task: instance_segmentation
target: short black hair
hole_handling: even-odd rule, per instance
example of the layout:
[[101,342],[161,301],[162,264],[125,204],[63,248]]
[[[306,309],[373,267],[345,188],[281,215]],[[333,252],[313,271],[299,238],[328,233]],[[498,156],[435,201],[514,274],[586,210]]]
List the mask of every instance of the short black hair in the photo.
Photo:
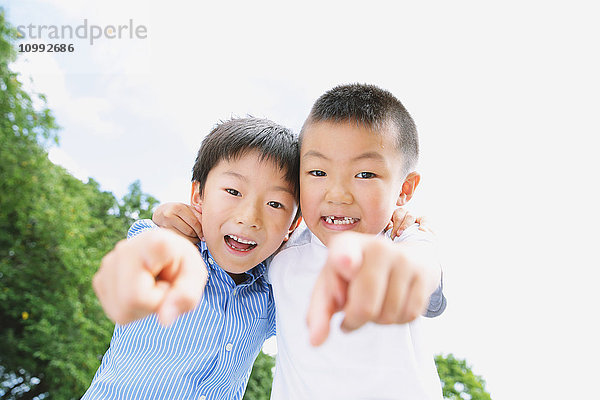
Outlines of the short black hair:
[[291,130],[266,119],[248,117],[246,118],[235,118],[219,123],[203,140],[197,155],[193,169],[192,180],[199,182],[199,191],[202,196],[209,172],[222,160],[231,160],[241,157],[251,151],[258,151],[261,160],[270,160],[279,166],[280,170],[285,172],[285,180],[291,184],[297,199],[299,196],[299,154],[297,137]]
[[356,83],[345,85],[339,85],[328,91],[316,100],[301,130],[299,141],[301,147],[304,130],[312,123],[325,121],[340,122],[355,122],[376,131],[380,131],[388,126],[390,122],[395,129],[397,150],[403,155],[403,172],[408,173],[416,166],[419,152],[418,136],[416,126],[410,114],[398,99],[390,92],[373,85]]

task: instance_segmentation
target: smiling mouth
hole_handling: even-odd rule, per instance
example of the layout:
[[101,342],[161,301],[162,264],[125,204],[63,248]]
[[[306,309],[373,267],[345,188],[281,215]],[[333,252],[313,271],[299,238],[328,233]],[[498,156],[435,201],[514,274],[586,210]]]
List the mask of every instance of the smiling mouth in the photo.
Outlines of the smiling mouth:
[[224,238],[226,244],[231,248],[237,251],[246,252],[250,251],[256,247],[257,243],[253,241],[244,239],[233,235],[225,235]]
[[360,221],[360,219],[358,218],[347,217],[337,216],[324,216],[320,218],[325,222],[329,224],[338,225],[351,225],[356,223]]

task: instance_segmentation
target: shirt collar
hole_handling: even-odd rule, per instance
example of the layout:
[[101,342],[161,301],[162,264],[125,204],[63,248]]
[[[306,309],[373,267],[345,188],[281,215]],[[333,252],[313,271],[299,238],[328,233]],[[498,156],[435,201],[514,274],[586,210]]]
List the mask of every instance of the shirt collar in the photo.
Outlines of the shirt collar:
[[310,232],[311,238],[311,242],[312,242],[321,247],[326,247],[315,234],[311,231]]
[[[210,280],[211,275],[215,274],[219,275],[224,274],[230,279],[232,278],[227,275],[227,272],[220,267],[214,259],[211,254],[207,246],[205,241],[200,241],[197,246],[207,266],[209,279]],[[246,272],[250,279],[241,285],[251,285],[260,279],[263,280],[265,279],[265,275],[267,268],[264,261]]]
[[[313,232],[309,230],[311,237],[311,242],[312,242],[321,247],[327,248]],[[391,229],[390,229],[386,231],[383,231],[380,233],[376,235],[379,236],[385,237],[389,239],[391,238]]]

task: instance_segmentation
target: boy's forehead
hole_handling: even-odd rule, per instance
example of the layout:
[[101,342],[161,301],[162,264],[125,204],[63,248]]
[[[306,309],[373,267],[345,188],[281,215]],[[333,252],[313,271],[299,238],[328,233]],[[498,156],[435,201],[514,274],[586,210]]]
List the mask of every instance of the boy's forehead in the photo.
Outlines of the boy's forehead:
[[231,174],[242,176],[249,176],[253,174],[254,169],[249,169],[248,167],[271,169],[282,174],[285,173],[278,161],[262,154],[256,150],[250,150],[229,157],[223,158],[217,163],[213,169],[218,169]]
[[379,164],[394,171],[404,171],[404,155],[400,150],[397,144],[397,136],[393,127],[385,126],[378,130],[353,122],[345,122],[319,121],[306,126],[304,131],[300,149],[301,164],[320,160],[332,163],[350,163],[350,165],[365,161]]
[[400,152],[397,145],[397,135],[392,123],[387,123],[379,127],[371,127],[356,121],[324,121],[312,122],[306,125],[302,133],[302,137],[300,149],[302,156],[316,147],[327,146],[336,141],[347,141],[359,138],[372,143],[377,143],[381,149],[390,149],[385,153],[401,156]]
[[271,181],[273,190],[282,190],[293,194],[293,184],[286,179],[286,172],[282,167],[277,160],[265,156],[256,150],[252,150],[239,154],[229,158],[223,158],[217,163],[213,169],[219,172],[222,177],[229,177],[238,180],[248,182],[257,178],[257,168],[264,168],[272,171],[276,177],[277,181]]
[[395,126],[390,120],[382,124],[371,125],[355,120],[350,119],[348,120],[336,121],[332,120],[314,121],[310,121],[305,125],[302,133],[303,139],[301,144],[303,144],[306,137],[317,134],[321,134],[328,131],[334,131],[339,134],[346,134],[350,135],[357,132],[360,132],[366,136],[373,137],[383,137],[393,139],[395,139],[397,135]]

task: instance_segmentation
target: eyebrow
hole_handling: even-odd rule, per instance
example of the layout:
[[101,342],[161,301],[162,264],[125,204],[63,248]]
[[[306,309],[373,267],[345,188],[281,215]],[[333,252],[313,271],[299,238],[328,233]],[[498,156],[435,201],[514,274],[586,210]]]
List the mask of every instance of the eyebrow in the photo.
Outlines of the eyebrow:
[[[365,152],[352,159],[351,161],[358,161],[364,159],[371,159],[377,161],[385,161],[384,157],[380,154],[376,152]],[[309,157],[313,157],[323,159],[329,161],[330,159],[323,154],[317,151],[311,150],[304,154],[303,158]]]
[[303,158],[309,157],[313,157],[320,158],[325,160],[329,160],[330,159],[323,154],[319,152],[314,150],[311,150],[309,151],[303,155]]
[[[248,182],[248,178],[245,176],[239,173],[232,171],[227,171],[223,174],[228,175],[245,182]],[[277,186],[272,186],[268,189],[275,191],[281,191],[286,192],[292,195],[293,196],[295,196],[294,192],[290,188],[283,186],[275,185]]]
[[374,152],[366,152],[352,159],[352,161],[356,161],[364,159],[371,159],[375,161],[384,161],[385,159],[380,153]]
[[295,196],[294,192],[289,188],[288,187],[280,186],[275,186],[270,188],[275,191],[282,191],[288,193],[293,196]]
[[245,176],[239,173],[232,171],[227,171],[223,173],[226,175],[228,175],[243,181],[248,181],[248,178]]

